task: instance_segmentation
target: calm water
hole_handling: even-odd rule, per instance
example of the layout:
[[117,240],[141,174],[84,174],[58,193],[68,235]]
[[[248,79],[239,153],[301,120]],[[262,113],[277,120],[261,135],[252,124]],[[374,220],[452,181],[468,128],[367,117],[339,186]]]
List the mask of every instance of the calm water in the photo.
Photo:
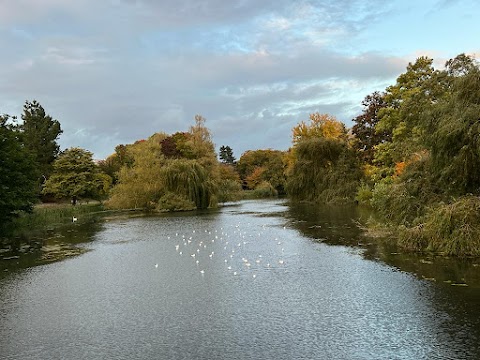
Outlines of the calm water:
[[[474,282],[467,287],[453,286],[443,281],[432,281],[402,270],[408,261],[389,252],[374,251],[369,247],[330,245],[326,242],[356,245],[365,241],[351,220],[359,216],[354,209],[313,209],[301,206],[289,207],[280,201],[248,201],[213,212],[127,219],[115,219],[96,225],[81,245],[92,251],[63,261],[24,269],[11,269],[0,276],[0,359],[362,359],[480,359],[479,287]],[[468,274],[475,273],[477,266],[469,262],[464,270]],[[388,266],[381,258],[396,258]],[[420,264],[435,266],[434,261],[426,260]]]

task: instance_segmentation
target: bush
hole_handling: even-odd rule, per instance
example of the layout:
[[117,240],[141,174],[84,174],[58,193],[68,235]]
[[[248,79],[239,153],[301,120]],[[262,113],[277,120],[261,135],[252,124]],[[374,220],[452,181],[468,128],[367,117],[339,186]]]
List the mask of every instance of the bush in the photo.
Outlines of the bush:
[[358,203],[366,205],[370,205],[373,194],[372,190],[367,184],[363,183],[361,183],[361,184],[358,188],[357,193],[355,197],[355,199]]
[[277,191],[269,182],[265,181],[262,181],[253,191],[253,196],[256,198],[266,198],[279,196]]
[[197,208],[194,202],[188,199],[185,196],[169,192],[162,196],[159,200],[156,207],[156,210],[161,212],[176,211],[188,211],[193,210]]
[[406,249],[414,251],[429,251],[441,253],[446,255],[463,256],[480,256],[480,197],[469,195],[460,198],[449,204],[440,204],[435,206],[430,209],[424,218],[424,222],[414,227],[406,229],[402,231],[399,239],[400,245]]

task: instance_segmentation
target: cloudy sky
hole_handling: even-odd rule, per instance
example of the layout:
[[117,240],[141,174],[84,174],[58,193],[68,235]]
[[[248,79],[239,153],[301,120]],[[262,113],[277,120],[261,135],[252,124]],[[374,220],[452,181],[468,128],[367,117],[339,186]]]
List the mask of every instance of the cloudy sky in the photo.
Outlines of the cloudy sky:
[[59,141],[63,149],[77,146],[93,151],[95,158],[104,158],[113,152],[116,145],[130,143],[160,131],[170,133],[187,130],[193,123],[195,114],[204,115],[218,150],[221,145],[229,145],[238,159],[244,150],[271,148],[285,150],[291,145],[291,128],[314,112],[330,113],[351,127],[351,119],[360,112],[362,98],[376,90],[383,90],[420,55],[433,57],[440,68],[447,59],[460,53],[475,54],[480,52],[480,2],[471,0],[157,0],[0,0],[0,112],[20,116],[25,100],[38,100],[52,117],[59,120],[64,131]]

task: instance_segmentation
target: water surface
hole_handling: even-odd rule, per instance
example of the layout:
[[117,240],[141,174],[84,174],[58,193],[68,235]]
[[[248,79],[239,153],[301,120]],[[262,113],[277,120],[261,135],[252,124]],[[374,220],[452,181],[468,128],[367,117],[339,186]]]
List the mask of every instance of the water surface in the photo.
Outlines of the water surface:
[[[357,215],[354,209],[323,209],[324,214],[300,207],[289,207],[281,201],[247,201],[210,212],[111,220],[101,224],[86,238],[82,246],[91,251],[63,261],[5,273],[0,280],[0,359],[323,359],[480,359],[479,341],[478,292],[475,286],[461,288],[422,279],[392,264],[365,259],[365,248],[357,245],[365,240],[353,221]],[[327,244],[342,242],[351,246]]]

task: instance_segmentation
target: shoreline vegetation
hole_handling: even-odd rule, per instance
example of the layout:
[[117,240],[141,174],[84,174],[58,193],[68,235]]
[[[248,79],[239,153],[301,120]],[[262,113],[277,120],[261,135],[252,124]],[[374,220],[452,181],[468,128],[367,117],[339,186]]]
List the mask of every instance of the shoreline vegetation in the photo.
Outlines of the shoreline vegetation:
[[[460,257],[480,257],[480,66],[474,58],[461,53],[440,69],[433,68],[433,59],[421,57],[410,63],[393,85],[364,97],[362,113],[353,119],[354,126],[350,128],[330,114],[312,113],[307,122],[302,121],[292,129],[292,146],[286,151],[267,149],[245,151],[237,162],[230,147],[222,145],[217,155],[205,117],[195,115],[195,124],[186,131],[169,134],[160,132],[132,144],[118,145],[112,155],[98,163],[93,161],[91,152],[78,148],[71,148],[60,152],[56,140],[62,132],[59,121],[52,119],[36,101],[25,103],[21,124],[8,115],[0,115],[1,157],[10,161],[2,162],[0,196],[0,233],[19,238],[23,234],[44,231],[69,222],[75,217],[87,221],[96,214],[130,209],[154,213],[214,208],[223,203],[247,199],[287,196],[292,202],[309,202],[317,204],[358,204],[368,207],[375,214],[361,226],[370,234],[386,234],[402,251]],[[33,205],[37,200],[64,201],[64,205]],[[81,198],[92,198],[94,203],[70,206]],[[30,129],[45,128],[46,134],[38,134]]]

